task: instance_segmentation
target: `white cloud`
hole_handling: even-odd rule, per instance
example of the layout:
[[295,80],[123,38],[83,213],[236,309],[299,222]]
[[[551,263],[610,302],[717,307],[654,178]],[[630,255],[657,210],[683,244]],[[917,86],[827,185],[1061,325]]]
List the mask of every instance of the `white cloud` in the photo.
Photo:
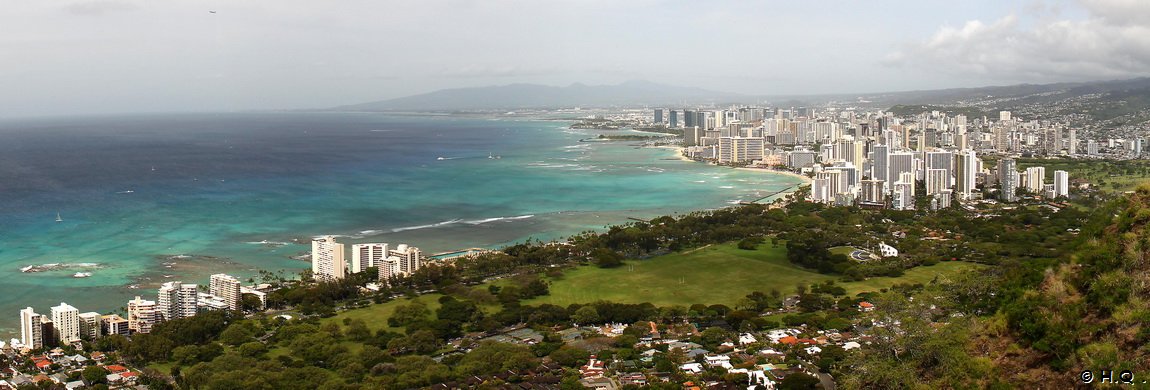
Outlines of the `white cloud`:
[[926,40],[911,44],[885,58],[883,62],[889,65],[922,67],[951,74],[959,77],[972,76],[1006,82],[1038,82],[1107,79],[1150,75],[1150,2],[1139,0],[1081,0],[1081,5],[1087,13],[1087,17],[1075,19],[1042,17],[1038,20],[1011,14],[992,21],[972,20],[958,28],[942,27]]

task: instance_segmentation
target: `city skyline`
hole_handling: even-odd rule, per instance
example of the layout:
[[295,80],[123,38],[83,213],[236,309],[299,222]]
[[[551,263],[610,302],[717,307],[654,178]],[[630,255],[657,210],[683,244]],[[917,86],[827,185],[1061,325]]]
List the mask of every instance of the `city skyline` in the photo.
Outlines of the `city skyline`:
[[87,113],[319,108],[400,97],[448,88],[531,83],[560,86],[575,83],[603,85],[638,79],[737,93],[760,95],[856,93],[1146,77],[1150,57],[1146,41],[1133,38],[1146,30],[1150,4],[1111,0],[931,3],[897,1],[880,8],[866,3],[784,4],[713,3],[703,7],[674,2],[551,2],[543,4],[508,1],[473,3],[429,2],[396,6],[363,2],[323,5],[301,2],[207,2],[191,4],[159,4],[133,0],[59,1],[13,4],[0,21],[5,28],[0,43],[17,60],[0,65],[0,79],[11,93],[0,94],[0,116]]

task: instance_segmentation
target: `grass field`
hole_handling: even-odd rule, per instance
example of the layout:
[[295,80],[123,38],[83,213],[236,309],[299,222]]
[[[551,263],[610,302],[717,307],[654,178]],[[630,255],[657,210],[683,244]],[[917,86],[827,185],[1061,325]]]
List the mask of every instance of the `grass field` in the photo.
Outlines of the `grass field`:
[[413,299],[398,299],[380,304],[374,304],[364,308],[353,309],[339,313],[335,316],[321,320],[321,324],[326,323],[336,323],[343,327],[343,320],[346,318],[354,320],[360,319],[365,321],[368,328],[374,331],[382,329],[403,333],[404,329],[401,327],[390,327],[387,323],[387,319],[392,316],[398,306],[410,303],[412,301],[418,301],[426,304],[432,315],[441,306],[438,300],[442,295],[440,294],[426,294]]
[[[547,303],[565,305],[603,300],[628,303],[650,302],[656,305],[733,304],[750,292],[776,289],[785,294],[794,292],[797,285],[816,283],[839,278],[806,270],[790,264],[785,257],[785,248],[764,244],[756,251],[739,250],[731,243],[713,246],[687,253],[676,253],[641,261],[633,260],[619,268],[607,269],[585,266],[568,271],[558,280],[551,281],[550,295],[525,302],[531,304]],[[896,278],[884,277],[872,278],[865,281],[840,283],[851,294],[878,290],[900,283],[927,283],[936,276],[952,275],[980,266],[970,263],[946,262],[927,267],[918,267],[907,271],[904,276]]]
[[[774,288],[785,294],[793,293],[798,284],[808,284],[839,279],[794,266],[786,260],[784,246],[774,247],[767,243],[752,251],[738,249],[733,242],[686,252],[665,255],[646,260],[630,260],[620,268],[608,269],[584,266],[569,270],[559,279],[551,280],[550,295],[523,302],[529,304],[549,303],[564,306],[574,303],[585,303],[603,300],[626,303],[650,302],[656,305],[688,305],[696,303],[732,305],[752,291],[770,292]],[[850,294],[879,290],[900,283],[926,283],[937,276],[954,275],[980,266],[972,263],[946,262],[931,266],[912,268],[898,278],[878,277],[858,282],[839,282]],[[409,303],[411,299],[398,299],[393,301],[338,313],[335,317],[323,319],[321,323],[336,323],[342,326],[344,319],[363,319],[372,331],[382,329],[403,333],[404,329],[387,326],[387,319],[393,315],[398,306]],[[432,313],[439,307],[440,294],[427,294],[414,299],[426,304]],[[499,307],[491,306],[483,309],[496,312]]]

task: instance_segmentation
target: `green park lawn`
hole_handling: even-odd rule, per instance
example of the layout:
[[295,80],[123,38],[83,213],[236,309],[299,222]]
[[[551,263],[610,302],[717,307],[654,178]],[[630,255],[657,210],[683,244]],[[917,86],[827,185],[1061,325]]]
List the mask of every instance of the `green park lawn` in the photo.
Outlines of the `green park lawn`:
[[332,323],[336,323],[342,326],[345,318],[353,320],[363,320],[369,329],[376,331],[382,329],[401,333],[405,332],[403,327],[392,327],[388,325],[387,319],[392,316],[398,306],[407,304],[413,301],[418,301],[426,304],[430,312],[433,313],[440,307],[439,298],[443,295],[435,293],[423,295],[412,299],[398,299],[380,304],[373,304],[364,308],[359,308],[341,312],[334,316],[321,320],[321,324]]
[[[565,306],[575,303],[587,303],[602,300],[625,303],[649,302],[658,305],[722,304],[733,305],[741,298],[754,291],[769,293],[774,288],[785,294],[794,293],[797,285],[840,279],[835,276],[819,274],[790,264],[785,257],[785,247],[763,243],[754,251],[737,249],[735,242],[690,251],[665,255],[646,260],[629,260],[621,267],[609,269],[582,266],[567,270],[560,278],[550,280],[550,295],[523,302],[534,305],[547,303]],[[899,283],[928,283],[932,278],[953,275],[982,266],[963,262],[944,262],[931,266],[923,266],[907,270],[902,277],[877,277],[857,282],[839,282],[851,295],[886,288]],[[372,331],[383,329],[403,333],[404,329],[387,326],[387,321],[399,305],[408,304],[412,299],[399,299],[341,312],[332,317],[323,319],[321,323],[336,323],[342,326],[344,319],[362,319]],[[426,304],[432,313],[439,307],[440,294],[427,294],[414,299]]]
[[[567,271],[559,279],[551,280],[550,295],[524,302],[530,304],[549,303],[564,306],[574,303],[584,303],[602,300],[626,303],[650,302],[656,305],[735,304],[741,298],[754,291],[769,293],[774,288],[785,294],[795,293],[796,285],[818,283],[839,278],[821,274],[792,265],[786,259],[784,246],[773,247],[767,242],[754,251],[737,249],[734,243],[709,246],[700,250],[665,255],[646,260],[629,260],[620,268],[602,269],[591,266],[583,266]],[[930,266],[918,267],[908,270],[900,277],[878,277],[858,282],[839,282],[850,294],[879,290],[900,283],[927,283],[936,276],[945,277],[978,267],[973,263],[945,262]]]

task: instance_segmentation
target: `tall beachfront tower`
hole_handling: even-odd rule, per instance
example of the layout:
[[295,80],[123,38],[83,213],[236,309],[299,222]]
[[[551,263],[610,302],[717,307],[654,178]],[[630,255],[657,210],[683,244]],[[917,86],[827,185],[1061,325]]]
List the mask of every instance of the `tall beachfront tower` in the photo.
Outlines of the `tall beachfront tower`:
[[44,344],[42,316],[36,313],[32,307],[29,307],[20,311],[21,323],[21,341],[25,347],[32,349],[44,348]]
[[389,251],[389,260],[395,261],[397,265],[397,274],[408,275],[423,267],[423,260],[420,249],[416,247],[409,246],[405,244],[400,244],[393,250]]
[[158,296],[156,311],[163,317],[159,320],[168,321],[183,318],[189,318],[195,316],[197,312],[198,286],[195,284],[184,284],[178,281],[164,283],[160,288]]
[[241,285],[239,280],[232,276],[225,274],[215,274],[210,276],[209,289],[210,294],[220,298],[225,302],[230,310],[236,311],[240,310],[241,294]]
[[63,344],[69,344],[80,340],[80,328],[79,313],[78,309],[65,303],[62,303],[58,306],[52,307],[50,311],[56,334],[56,339]]
[[356,244],[352,245],[352,255],[350,269],[350,273],[357,273],[362,272],[371,267],[381,267],[383,262],[386,258],[389,250],[389,244],[385,243],[364,243],[362,244]]
[[324,281],[337,280],[345,278],[347,265],[344,253],[344,245],[336,242],[334,236],[324,236],[312,240],[312,272],[316,280]]
[[152,327],[157,321],[157,309],[155,301],[145,300],[138,296],[133,300],[129,301],[127,306],[128,316],[128,329],[133,332],[140,333],[149,333]]

